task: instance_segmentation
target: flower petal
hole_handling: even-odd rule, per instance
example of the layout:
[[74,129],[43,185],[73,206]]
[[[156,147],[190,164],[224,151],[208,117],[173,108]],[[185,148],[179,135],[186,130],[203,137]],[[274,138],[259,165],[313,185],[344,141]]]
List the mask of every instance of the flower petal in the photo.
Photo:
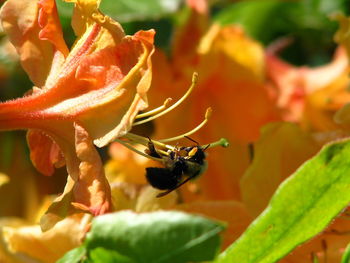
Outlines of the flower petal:
[[[207,107],[215,105],[210,121],[205,129],[196,132],[194,139],[202,144],[224,137],[230,141],[230,147],[226,149],[213,149],[208,155],[208,170],[198,182],[200,186],[200,193],[190,194],[188,190],[185,195],[186,200],[201,199],[240,199],[239,181],[249,163],[249,153],[248,144],[258,139],[260,128],[266,123],[280,119],[278,111],[267,91],[265,81],[265,54],[262,46],[247,36],[241,28],[234,26],[221,27],[215,24],[203,37],[195,34],[193,40],[185,39],[192,45],[196,47],[191,52],[187,50],[184,56],[173,57],[173,61],[165,61],[157,55],[154,60],[154,81],[149,96],[153,100],[158,98],[158,102],[152,103],[159,106],[166,97],[160,97],[159,93],[163,93],[170,97],[177,98],[184,94],[191,82],[191,75],[196,70],[199,76],[197,84],[191,95],[191,102],[186,101],[179,107],[164,118],[156,120],[157,132],[157,137],[162,139],[189,131],[202,121]],[[198,29],[194,32],[203,32]],[[242,52],[243,48],[248,52]],[[157,94],[151,93],[157,90]],[[169,132],[169,126],[173,128]]]
[[39,33],[39,38],[43,40],[47,40],[54,46],[56,50],[60,51],[66,58],[69,52],[63,37],[63,33],[61,27],[58,15],[55,1],[51,0],[41,0],[38,3],[39,9],[38,23],[41,29]]
[[59,167],[64,165],[64,161],[63,156],[57,144],[50,139],[49,137],[39,130],[29,130],[27,134],[27,139],[28,145],[30,149],[30,157],[33,164],[38,171],[45,175],[52,175],[55,167]]
[[79,179],[75,184],[73,191],[74,191],[74,202],[75,206],[79,204],[79,207],[86,207],[85,209],[94,215],[101,215],[111,210],[111,196],[109,184],[104,174],[104,171],[101,160],[93,145],[88,133],[80,126],[76,123],[75,127],[76,131],[76,152],[78,157],[81,161],[79,167],[80,172]]
[[5,184],[9,182],[10,180],[10,179],[6,174],[2,173],[0,173],[0,187]]
[[[71,113],[77,115],[81,124],[88,130],[90,135],[95,139],[94,142],[97,146],[101,147],[112,141],[115,138],[124,135],[131,129],[133,120],[140,110],[144,109],[148,106],[146,94],[150,86],[152,74],[152,69],[150,57],[153,52],[153,39],[154,31],[140,31],[133,36],[124,38],[122,42],[114,48],[102,50],[89,57],[77,71],[77,77],[86,81],[95,81],[106,88],[97,92],[92,92],[80,98],[81,110],[77,106],[76,113]],[[87,110],[83,109],[86,104],[88,106]]]
[[207,0],[186,0],[188,6],[189,6],[197,12],[201,14],[207,14],[208,12],[208,5]]
[[72,26],[76,35],[80,38],[83,38],[83,36],[94,24],[98,24],[102,26],[101,34],[96,44],[96,48],[100,48],[99,49],[119,43],[124,36],[124,32],[120,24],[109,17],[102,14],[98,9],[101,0],[63,0],[67,2],[75,3],[75,6],[72,21]]
[[[4,31],[7,33],[12,43],[16,48],[20,56],[22,65],[35,85],[39,87],[43,86],[49,73],[56,48],[58,48],[63,52],[67,53],[67,49],[64,44],[61,31],[58,21],[54,1],[50,0],[51,4],[45,4],[50,2],[48,1],[43,1],[39,2],[46,7],[51,6],[49,9],[44,10],[42,7],[40,10],[41,18],[41,22],[40,26],[38,21],[39,9],[38,0],[9,0],[3,5],[0,15]],[[53,46],[51,42],[44,40],[44,39],[48,39],[48,34],[43,32],[43,39],[37,38],[41,32],[42,26],[48,26],[49,24],[55,28],[51,32],[56,34],[55,41],[58,41],[57,46]]]
[[136,205],[134,209],[135,209],[136,212],[147,212],[165,209],[171,209],[177,204],[178,200],[178,194],[174,191],[165,196],[161,198],[156,197],[161,191],[154,188],[148,185],[141,190],[141,191],[137,199]]
[[66,218],[60,222],[53,228],[46,232],[42,232],[39,226],[23,226],[18,228],[12,227],[3,227],[4,238],[12,253],[21,253],[28,261],[33,260],[39,261],[45,263],[55,262],[68,251],[80,245],[87,228],[88,221],[84,218],[84,214],[78,214],[67,218]]
[[310,68],[305,66],[301,67],[296,67],[285,62],[280,59],[272,52],[268,51],[266,56],[267,70],[267,74],[273,85],[270,86],[270,95],[276,99],[276,105],[280,108],[283,119],[287,121],[300,122],[306,127],[310,126],[319,130],[327,130],[337,128],[332,118],[335,111],[341,108],[350,98],[347,88],[348,84],[348,62],[344,48],[340,47],[336,51],[333,59],[330,63],[320,67]]
[[[65,217],[80,210],[91,213],[95,216],[109,212],[111,208],[111,194],[109,184],[105,176],[101,160],[86,130],[78,124],[75,124],[75,143],[76,155],[70,152],[69,144],[63,152],[66,158],[69,175],[66,186],[62,195],[57,198],[48,210],[41,220],[41,227],[45,230],[49,229]],[[65,144],[59,143],[61,149],[65,149]]]

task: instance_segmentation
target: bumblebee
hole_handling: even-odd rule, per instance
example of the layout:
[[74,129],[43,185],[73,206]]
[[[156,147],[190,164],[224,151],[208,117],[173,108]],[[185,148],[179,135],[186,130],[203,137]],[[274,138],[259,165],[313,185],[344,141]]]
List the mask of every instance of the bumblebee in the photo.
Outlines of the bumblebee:
[[[160,190],[167,190],[158,194],[157,197],[161,197],[166,195],[178,188],[190,180],[196,178],[205,171],[207,166],[205,151],[210,146],[208,145],[203,149],[195,140],[196,146],[175,148],[173,151],[169,150],[167,155],[162,157],[164,168],[154,167],[150,167],[146,168],[146,178],[150,185]],[[156,156],[160,156],[151,140],[149,139],[148,149],[147,154],[154,157]],[[185,137],[192,141],[189,137]]]

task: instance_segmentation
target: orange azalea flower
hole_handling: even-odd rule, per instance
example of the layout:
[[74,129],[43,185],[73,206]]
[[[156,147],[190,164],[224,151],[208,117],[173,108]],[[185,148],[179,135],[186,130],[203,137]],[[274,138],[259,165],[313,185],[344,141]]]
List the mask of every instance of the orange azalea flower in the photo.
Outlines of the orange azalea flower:
[[[192,12],[184,25],[177,30],[172,49],[172,55],[169,60],[158,50],[153,58],[155,70],[161,69],[161,73],[156,72],[152,84],[158,94],[163,92],[163,96],[178,97],[188,84],[191,72],[195,71],[199,72],[199,82],[193,93],[194,98],[179,109],[169,114],[166,119],[156,120],[157,138],[170,134],[168,127],[176,125],[170,132],[178,133],[191,129],[192,123],[198,123],[202,117],[206,107],[213,105],[213,112],[210,127],[197,133],[195,139],[201,142],[210,141],[222,135],[232,143],[229,149],[212,151],[208,156],[209,164],[208,171],[199,183],[202,195],[186,194],[188,200],[201,198],[208,199],[240,199],[240,179],[250,163],[248,145],[258,139],[261,127],[270,122],[283,120],[297,122],[308,130],[327,131],[341,128],[333,120],[333,116],[350,98],[347,88],[348,84],[348,67],[344,49],[339,47],[332,62],[322,67],[313,68],[292,66],[278,58],[272,47],[267,51],[258,43],[248,37],[240,27],[232,25],[228,26],[209,25],[207,16]],[[160,96],[151,96],[151,103],[157,100]]]
[[150,57],[153,51],[153,31],[139,31],[133,36],[125,36],[120,24],[98,11],[99,1],[87,0],[66,0],[75,4],[72,22],[73,28],[78,38],[70,52],[65,44],[58,17],[54,0],[9,0],[2,7],[0,16],[3,27],[20,56],[22,65],[35,85],[32,94],[12,101],[0,103],[0,130],[29,129],[28,140],[31,150],[31,158],[38,169],[48,175],[53,173],[52,165],[60,166],[63,162],[60,154],[63,153],[69,176],[64,192],[56,201],[43,220],[44,228],[51,227],[56,221],[77,209],[88,211],[95,215],[102,214],[111,209],[109,184],[105,178],[100,158],[93,145],[103,146],[128,132],[137,113],[147,107],[147,99],[146,95],[151,79],[151,64]]
[[[332,120],[332,116],[349,98],[346,90],[347,84],[347,64],[343,49],[339,48],[333,61],[328,65],[314,69],[294,67],[283,62],[272,53],[267,53],[258,43],[246,36],[239,26],[225,26],[213,25],[209,27],[205,16],[192,12],[186,23],[177,32],[173,48],[172,56],[168,59],[159,49],[153,58],[155,74],[152,84],[158,94],[163,92],[163,98],[170,95],[175,98],[185,90],[193,71],[199,71],[199,82],[193,93],[194,98],[190,103],[186,103],[162,120],[156,120],[156,137],[163,137],[171,132],[177,133],[191,129],[193,124],[200,121],[207,106],[213,105],[212,121],[207,129],[199,131],[194,138],[200,142],[209,141],[218,136],[226,136],[232,145],[225,151],[216,150],[208,154],[209,165],[208,170],[198,182],[197,191],[191,191],[191,184],[181,189],[185,202],[185,210],[215,217],[230,222],[228,218],[222,218],[218,212],[220,199],[244,199],[240,213],[247,214],[247,210],[254,217],[262,211],[277,186],[298,167],[315,153],[329,139],[334,139],[334,134],[308,134],[295,125],[279,123],[264,130],[266,137],[256,145],[256,155],[251,166],[247,144],[258,140],[260,128],[271,121],[282,120],[291,120],[301,122],[305,127],[323,131],[340,128]],[[319,238],[308,247],[296,250],[298,257],[289,256],[285,262],[310,262],[310,254],[324,254]],[[344,247],[344,238],[337,236],[334,245],[328,245],[329,253],[333,254],[332,258],[339,258],[341,254],[339,247]],[[251,222],[251,218],[242,216],[239,220],[245,226]],[[151,95],[151,102],[160,103],[159,98]],[[231,219],[237,217],[235,213],[230,212]],[[336,133],[335,138],[342,137],[342,133]],[[338,227],[337,221],[332,227]],[[328,236],[321,235],[325,240]],[[232,220],[233,226],[237,223]]]
[[296,67],[285,62],[278,58],[274,50],[277,46],[271,46],[266,55],[267,71],[268,78],[273,83],[268,88],[271,95],[276,101],[277,106],[281,111],[282,119],[288,121],[297,122],[307,129],[322,131],[334,130],[339,128],[333,120],[333,115],[350,100],[350,95],[348,91],[348,75],[349,69],[345,49],[341,46],[336,50],[333,61],[327,65],[311,68],[305,66],[301,67]]
[[[163,138],[171,133],[177,134],[192,129],[194,124],[199,123],[203,118],[205,110],[208,106],[213,106],[213,112],[208,127],[199,131],[193,138],[202,144],[224,136],[230,143],[230,147],[226,149],[217,149],[208,153],[208,170],[198,182],[200,193],[186,192],[186,200],[202,199],[211,200],[219,200],[240,199],[239,180],[250,162],[248,144],[256,140],[259,136],[259,130],[266,123],[280,119],[278,112],[265,87],[265,54],[262,46],[247,36],[242,29],[236,26],[222,27],[216,24],[208,28],[208,22],[205,17],[192,12],[186,23],[177,31],[171,59],[168,59],[158,50],[153,58],[154,68],[154,75],[149,103],[160,104],[159,98],[169,96],[176,98],[187,88],[192,72],[197,71],[199,76],[198,83],[193,92],[191,101],[184,102],[177,110],[168,114],[166,118],[156,120],[156,138]],[[152,96],[153,90],[157,90],[157,96]],[[161,69],[161,73],[156,71]],[[168,127],[172,127],[170,132]]]

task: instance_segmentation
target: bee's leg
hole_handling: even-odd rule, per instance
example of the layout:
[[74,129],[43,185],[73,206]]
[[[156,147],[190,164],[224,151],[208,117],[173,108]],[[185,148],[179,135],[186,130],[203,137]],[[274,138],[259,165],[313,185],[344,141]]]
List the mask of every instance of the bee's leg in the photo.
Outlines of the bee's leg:
[[151,137],[147,137],[149,140],[148,145],[147,143],[148,149],[145,150],[146,154],[147,154],[153,157],[157,158],[161,158],[161,156],[157,151],[155,148],[154,144],[150,138]]

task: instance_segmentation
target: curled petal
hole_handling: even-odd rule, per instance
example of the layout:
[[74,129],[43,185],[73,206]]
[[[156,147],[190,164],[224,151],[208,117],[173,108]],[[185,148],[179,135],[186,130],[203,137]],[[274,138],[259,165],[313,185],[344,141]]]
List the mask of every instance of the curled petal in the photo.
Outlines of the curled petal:
[[81,211],[88,212],[94,215],[99,215],[109,212],[111,208],[111,193],[109,184],[105,176],[101,160],[87,132],[79,125],[75,123],[75,155],[71,152],[74,148],[70,147],[69,143],[65,144],[62,140],[55,140],[60,146],[63,152],[67,162],[67,168],[69,172],[69,176],[63,194],[56,199],[46,213],[41,219],[40,223],[43,230],[47,230],[53,227],[59,221],[71,214]]
[[[16,48],[20,56],[22,65],[35,85],[39,87],[43,86],[48,75],[51,67],[56,48],[51,42],[38,38],[42,26],[47,23],[43,20],[40,26],[38,21],[39,9],[38,0],[8,0],[2,7],[0,15],[4,31],[7,33],[12,43]],[[51,24],[58,23],[57,19],[52,18],[57,15],[55,10],[55,6],[52,6],[51,13],[46,13],[44,16],[45,10],[40,10],[42,19],[46,17],[47,22],[51,20]],[[59,24],[55,24],[56,41],[59,37],[62,33]],[[60,47],[63,51],[68,49],[64,47],[63,39],[60,39]],[[49,1],[42,1],[42,4]],[[54,1],[50,0],[52,4]]]
[[27,139],[28,145],[30,149],[30,157],[32,162],[37,170],[43,174],[48,176],[53,174],[55,167],[59,167],[63,165],[64,161],[63,156],[59,147],[53,140],[39,130],[29,130],[27,134]]
[[102,26],[102,32],[98,42],[97,46],[103,47],[110,46],[112,42],[117,45],[124,36],[124,32],[120,24],[109,17],[102,14],[98,9],[101,0],[64,0],[67,2],[75,3],[75,6],[72,21],[72,26],[76,35],[80,38],[85,32],[89,31],[89,27],[91,27],[95,24],[98,24]]
[[41,29],[39,33],[39,38],[43,40],[48,40],[54,46],[56,50],[60,51],[66,58],[69,52],[64,40],[63,35],[60,24],[58,15],[55,1],[51,0],[41,0],[38,3],[39,9],[38,23]]
[[111,210],[111,196],[109,184],[105,176],[103,166],[100,158],[92,143],[92,142],[87,132],[80,126],[76,123],[75,127],[76,131],[76,153],[81,162],[79,168],[79,180],[75,183],[73,191],[74,195],[74,206],[88,211],[94,215],[101,215]]

